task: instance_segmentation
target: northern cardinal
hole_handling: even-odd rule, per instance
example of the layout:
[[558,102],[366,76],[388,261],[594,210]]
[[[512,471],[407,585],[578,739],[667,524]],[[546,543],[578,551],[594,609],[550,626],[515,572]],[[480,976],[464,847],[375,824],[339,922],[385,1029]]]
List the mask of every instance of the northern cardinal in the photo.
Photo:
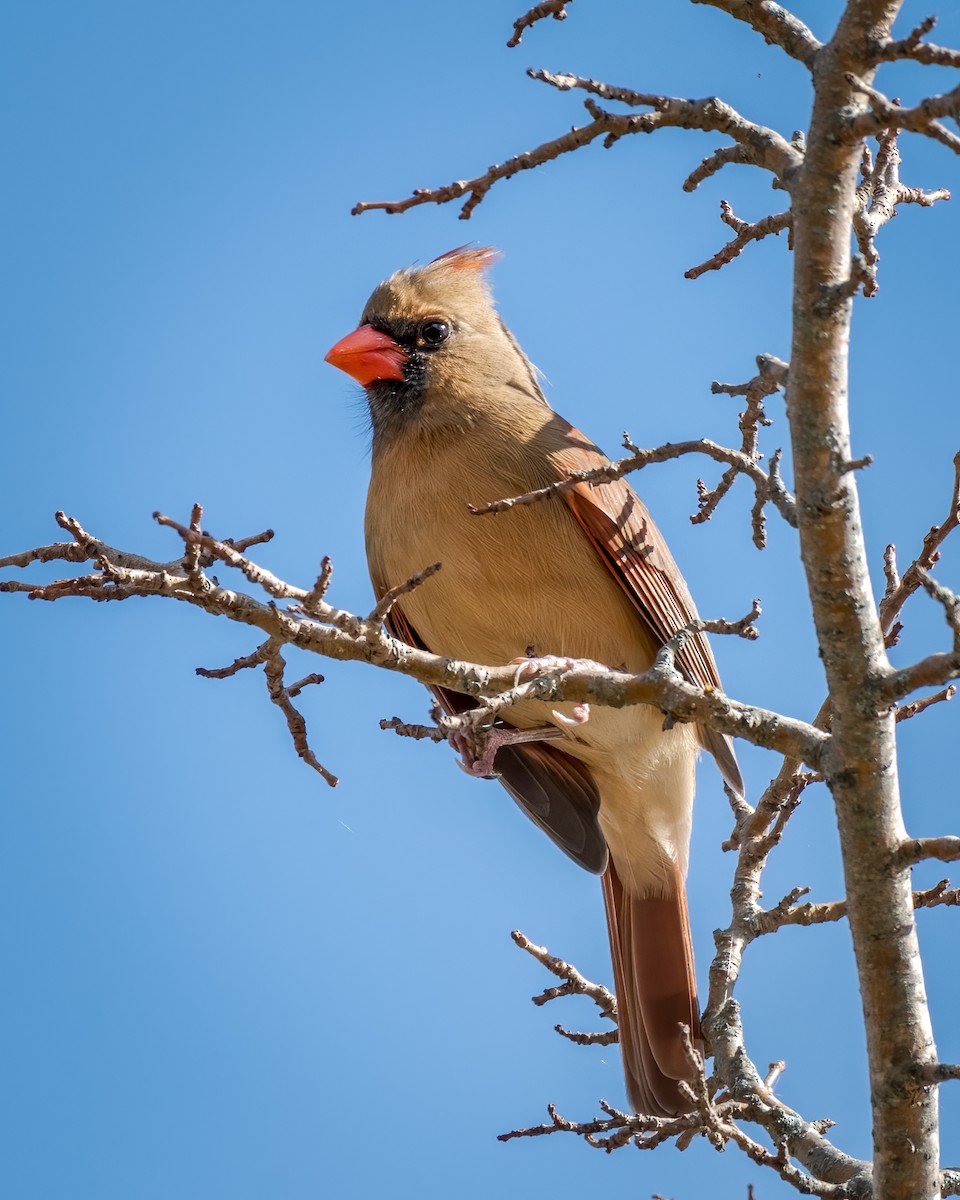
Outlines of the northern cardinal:
[[[332,347],[326,358],[365,387],[373,430],[372,471],[366,511],[366,546],[372,582],[378,597],[439,559],[443,568],[391,608],[389,631],[409,644],[478,664],[503,664],[535,654],[587,659],[636,672],[649,668],[660,646],[697,615],[686,584],[645,507],[627,483],[580,484],[549,500],[479,517],[469,507],[526,493],[608,461],[591,441],[550,409],[531,364],[496,311],[485,273],[497,252],[486,248],[459,248],[421,267],[400,270],[378,286],[364,308],[359,327]],[[685,893],[696,761],[700,746],[712,752],[728,785],[742,794],[742,782],[730,740],[706,728],[681,723],[665,730],[662,714],[650,707],[592,708],[586,721],[537,701],[506,710],[494,769],[517,804],[574,861],[602,878],[618,1005],[619,1034],[629,1101],[637,1112],[671,1116],[691,1109],[677,1084],[693,1077],[678,1026],[699,1038],[699,1012]],[[704,687],[720,687],[716,667],[704,638],[688,639],[676,660],[685,677]],[[437,690],[446,711],[464,711],[477,701]],[[545,729],[550,738],[510,742],[511,732]]]

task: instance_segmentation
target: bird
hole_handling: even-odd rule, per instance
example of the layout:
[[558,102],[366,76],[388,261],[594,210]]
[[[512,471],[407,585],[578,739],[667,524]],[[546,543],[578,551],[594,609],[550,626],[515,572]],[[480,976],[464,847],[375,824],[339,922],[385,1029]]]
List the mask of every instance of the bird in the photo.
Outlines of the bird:
[[[372,433],[371,472],[365,515],[366,550],[373,589],[378,599],[438,560],[442,568],[394,602],[385,623],[388,632],[407,644],[459,660],[490,665],[583,659],[637,673],[649,669],[661,647],[697,616],[687,585],[645,506],[627,481],[578,482],[549,499],[485,516],[472,511],[504,498],[522,496],[609,461],[592,441],[551,409],[534,368],[495,307],[488,274],[498,250],[468,245],[388,276],[370,295],[357,326],[324,356],[365,388]],[[492,769],[518,805],[570,859],[601,878],[617,1001],[617,1018],[627,1097],[635,1112],[664,1117],[690,1112],[689,1087],[697,1072],[687,1046],[703,1046],[686,892],[696,761],[702,748],[712,753],[728,786],[743,795],[743,783],[730,739],[703,725],[669,722],[652,706],[578,708],[527,699],[500,714]],[[684,640],[674,661],[684,677],[705,689],[720,688],[717,667],[706,639],[699,633]],[[477,705],[477,699],[437,687],[435,696],[446,713],[462,713]]]

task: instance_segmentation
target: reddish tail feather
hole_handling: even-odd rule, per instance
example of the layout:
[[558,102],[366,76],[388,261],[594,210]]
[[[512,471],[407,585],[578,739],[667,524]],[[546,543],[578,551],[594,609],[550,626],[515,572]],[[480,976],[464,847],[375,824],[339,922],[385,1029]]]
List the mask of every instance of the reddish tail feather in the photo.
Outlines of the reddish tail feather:
[[695,1046],[700,1046],[699,1010],[684,883],[677,871],[675,893],[664,896],[635,896],[626,891],[611,860],[602,878],[616,989],[620,1043],[629,1101],[635,1112],[656,1116],[672,1116],[690,1111],[690,1103],[678,1088],[679,1081],[692,1081],[694,1072],[682,1046],[679,1024],[688,1026]]

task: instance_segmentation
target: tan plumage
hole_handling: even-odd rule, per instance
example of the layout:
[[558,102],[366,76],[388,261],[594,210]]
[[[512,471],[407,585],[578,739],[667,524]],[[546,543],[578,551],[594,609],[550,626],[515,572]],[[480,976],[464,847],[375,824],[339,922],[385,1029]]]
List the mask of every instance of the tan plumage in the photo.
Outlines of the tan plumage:
[[[530,364],[494,309],[484,274],[493,252],[460,249],[424,267],[398,272],[374,290],[358,329],[327,356],[366,384],[375,438],[365,531],[370,572],[378,595],[438,559],[444,567],[392,610],[391,629],[412,644],[474,662],[502,664],[529,652],[586,658],[638,672],[649,667],[659,646],[695,614],[693,602],[665,544],[641,502],[626,482],[577,487],[559,499],[478,518],[467,508],[542,487],[570,471],[607,461],[592,443],[549,408]],[[565,852],[588,869],[601,873],[620,1014],[621,1042],[629,1099],[638,1111],[665,1115],[687,1109],[676,1083],[691,1076],[677,1030],[682,1022],[697,1036],[699,1016],[684,890],[698,744],[712,750],[732,787],[742,788],[732,749],[725,738],[681,724],[665,733],[661,714],[650,708],[594,709],[585,725],[562,725],[564,739],[511,745],[498,750],[495,767],[513,797]],[[700,685],[718,686],[716,668],[705,640],[695,637],[678,658],[682,671]],[[520,730],[558,724],[547,705],[529,702],[508,711],[508,723]],[[462,710],[473,701],[448,694],[440,697],[449,710]]]

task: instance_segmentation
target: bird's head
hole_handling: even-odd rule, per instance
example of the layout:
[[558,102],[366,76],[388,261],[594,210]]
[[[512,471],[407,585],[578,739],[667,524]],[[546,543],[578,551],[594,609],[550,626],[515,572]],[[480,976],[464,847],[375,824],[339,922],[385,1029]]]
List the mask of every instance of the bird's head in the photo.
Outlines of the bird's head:
[[491,396],[505,385],[519,386],[543,400],[532,369],[496,311],[485,273],[499,253],[491,248],[460,247],[423,266],[400,270],[379,285],[366,303],[358,328],[339,341],[326,355],[326,361],[349,374],[366,388],[375,438],[418,426],[425,429],[470,425]]

